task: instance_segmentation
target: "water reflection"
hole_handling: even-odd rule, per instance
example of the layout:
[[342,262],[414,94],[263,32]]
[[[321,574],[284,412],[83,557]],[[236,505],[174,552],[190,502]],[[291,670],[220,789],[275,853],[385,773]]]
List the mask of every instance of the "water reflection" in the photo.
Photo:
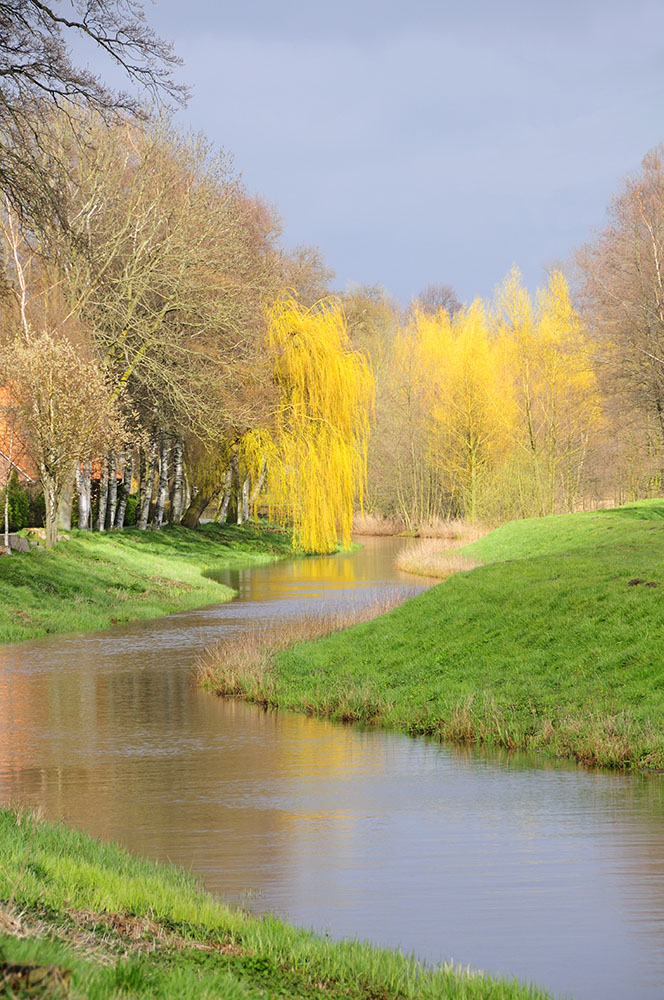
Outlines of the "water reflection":
[[57,637],[0,649],[0,798],[39,804],[47,813],[155,858],[169,858],[201,874],[212,891],[332,932],[398,945],[434,960],[447,959],[529,979],[581,998],[660,997],[664,973],[664,788],[661,779],[592,774],[570,765],[516,755],[486,754],[275,713],[202,695],[191,683],[191,665],[202,645],[258,619],[270,621],[297,614],[303,606],[324,609],[330,602],[369,600],[387,588],[411,586],[391,570],[395,542],[382,539],[354,555],[280,564],[224,577],[241,592],[237,602],[83,637]]

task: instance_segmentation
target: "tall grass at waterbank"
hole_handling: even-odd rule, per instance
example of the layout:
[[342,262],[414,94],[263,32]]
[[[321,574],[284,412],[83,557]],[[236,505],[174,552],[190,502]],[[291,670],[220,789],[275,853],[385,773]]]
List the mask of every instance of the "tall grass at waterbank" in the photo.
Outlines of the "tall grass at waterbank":
[[119,532],[99,533],[73,531],[52,550],[34,548],[31,552],[0,556],[0,642],[14,641],[52,633],[99,629],[118,622],[148,618],[229,600],[234,592],[204,575],[214,569],[261,564],[294,555],[289,534],[254,523],[242,526],[207,524],[193,531],[180,526],[163,528],[159,531],[125,529]]
[[359,535],[377,536],[390,535],[408,535],[414,537],[443,539],[456,545],[467,544],[486,535],[490,530],[489,526],[454,518],[435,518],[413,525],[400,518],[391,518],[373,514],[357,513],[353,520],[353,533]]
[[664,501],[657,499],[615,509],[512,522],[460,550],[463,557],[482,564],[471,571],[457,571],[444,582],[374,620],[274,654],[260,684],[251,676],[236,678],[236,690],[270,706],[398,728],[411,734],[535,751],[574,758],[585,764],[630,769],[664,769]]
[[455,572],[474,569],[482,564],[457,551],[455,544],[432,538],[425,538],[413,545],[407,546],[398,553],[395,562],[396,566],[404,572],[441,579],[447,578]]
[[60,824],[47,823],[20,809],[0,809],[0,945],[4,965],[0,965],[0,991],[4,996],[63,997],[109,1000],[127,996],[187,1000],[222,997],[226,1000],[272,1000],[287,997],[297,1000],[411,1000],[544,1000],[549,995],[537,988],[448,966],[432,968],[399,953],[355,941],[335,942],[269,917],[257,918],[220,904],[180,869],[135,858],[120,848],[100,842]]

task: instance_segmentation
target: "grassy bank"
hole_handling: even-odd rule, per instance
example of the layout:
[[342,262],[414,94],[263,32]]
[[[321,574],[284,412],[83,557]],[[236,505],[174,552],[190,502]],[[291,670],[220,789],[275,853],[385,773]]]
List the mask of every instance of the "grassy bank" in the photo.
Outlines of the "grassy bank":
[[346,720],[395,727],[416,734],[540,751],[575,758],[590,765],[631,768],[664,768],[664,500],[629,505],[610,510],[509,523],[461,550],[466,557],[482,565],[468,572],[457,572],[444,582],[378,619],[276,654],[259,685],[249,673],[237,686],[265,704]]
[[[332,1000],[404,1000],[408,998],[462,1000],[545,1000],[544,991],[450,968],[427,969],[410,957],[355,942],[334,942],[269,918],[255,918],[217,903],[180,870],[134,858],[124,851],[58,825],[37,821],[30,813],[0,809],[0,961],[6,977],[13,974],[15,983],[39,983],[29,993],[2,987],[3,970],[0,963],[0,995],[65,996],[76,998],[117,998],[122,997],[245,1000],[252,998],[326,998]],[[21,963],[40,966],[37,972],[6,968]]]
[[126,529],[121,532],[104,534],[73,531],[69,539],[61,541],[54,549],[33,548],[31,553],[0,557],[0,641],[16,641],[49,633],[100,629],[117,622],[154,617],[230,599],[232,590],[204,576],[211,569],[253,565],[292,555],[290,536],[279,531],[250,524],[242,527],[208,524],[194,530],[179,527],[165,527],[160,532]]

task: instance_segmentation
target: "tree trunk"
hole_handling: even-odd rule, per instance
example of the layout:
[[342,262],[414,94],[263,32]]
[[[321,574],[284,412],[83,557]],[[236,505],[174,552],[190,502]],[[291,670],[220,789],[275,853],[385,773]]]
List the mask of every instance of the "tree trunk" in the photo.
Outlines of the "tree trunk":
[[249,502],[251,482],[251,476],[249,472],[242,483],[241,499],[241,503],[238,503],[238,524],[241,525],[249,520]]
[[229,520],[236,521],[239,525],[241,522],[241,514],[242,510],[241,503],[241,486],[239,476],[239,459],[236,451],[231,458],[231,492],[230,515]]
[[91,470],[92,464],[90,458],[81,464],[77,465],[76,472],[76,486],[78,494],[78,527],[82,530],[91,530]]
[[221,497],[218,509],[215,518],[215,522],[225,522],[227,515],[230,502],[231,494],[232,473],[230,467],[225,475],[224,484],[224,488],[220,496]]
[[211,497],[208,492],[200,491],[194,495],[194,496],[181,521],[182,525],[188,528],[196,528],[203,513],[210,501]]
[[152,495],[154,478],[156,454],[156,442],[152,441],[148,452],[144,455],[140,496],[140,507],[137,525],[140,530],[146,530],[148,522],[150,506]]
[[107,458],[108,466],[108,500],[106,520],[106,525],[109,530],[113,530],[115,523],[115,519],[117,504],[117,457],[114,453],[110,453]]
[[9,543],[9,486],[13,464],[13,426],[10,431],[9,453],[8,457],[7,472],[5,479],[4,517],[4,548],[7,555],[11,555],[11,549]]
[[160,445],[160,458],[159,465],[160,469],[159,484],[157,499],[152,528],[159,530],[163,522],[163,517],[165,504],[168,494],[168,454],[169,450],[168,437],[166,433],[162,431]]
[[107,504],[108,502],[108,484],[109,480],[108,471],[108,462],[106,456],[102,456],[101,462],[99,496],[99,502],[97,524],[97,530],[102,533],[105,529]]
[[181,441],[176,439],[174,445],[174,473],[172,494],[171,498],[170,521],[175,524],[180,523],[184,508],[184,480],[183,449]]
[[45,518],[46,540],[46,547],[51,548],[56,544],[57,540],[58,516],[58,500],[55,482],[50,477],[46,475],[42,469],[42,479],[45,502]]
[[75,485],[73,474],[71,481],[67,488],[61,494],[58,501],[58,528],[67,531],[71,530],[72,518],[72,509],[74,489]]
[[265,483],[267,472],[267,462],[264,458],[262,465],[260,475],[255,487],[252,491],[249,502],[252,506],[256,501],[262,490]]
[[133,453],[131,449],[126,449],[124,456],[123,485],[122,496],[117,508],[116,519],[116,529],[123,529],[128,498],[131,490],[131,485],[133,462]]

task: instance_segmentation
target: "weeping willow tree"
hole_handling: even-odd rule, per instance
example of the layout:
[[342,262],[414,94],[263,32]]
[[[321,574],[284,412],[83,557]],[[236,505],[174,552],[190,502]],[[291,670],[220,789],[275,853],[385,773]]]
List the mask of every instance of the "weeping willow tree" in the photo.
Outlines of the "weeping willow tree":
[[243,441],[244,461],[257,467],[266,460],[268,471],[268,502],[272,514],[282,521],[292,523],[295,546],[307,552],[332,552],[340,537],[344,545],[349,545],[354,504],[358,496],[361,505],[366,473],[366,453],[374,400],[374,379],[367,357],[353,349],[347,333],[345,317],[340,303],[334,299],[323,300],[311,309],[305,309],[292,298],[281,298],[269,309],[268,343],[273,356],[274,378],[281,396],[271,434],[253,433]]

